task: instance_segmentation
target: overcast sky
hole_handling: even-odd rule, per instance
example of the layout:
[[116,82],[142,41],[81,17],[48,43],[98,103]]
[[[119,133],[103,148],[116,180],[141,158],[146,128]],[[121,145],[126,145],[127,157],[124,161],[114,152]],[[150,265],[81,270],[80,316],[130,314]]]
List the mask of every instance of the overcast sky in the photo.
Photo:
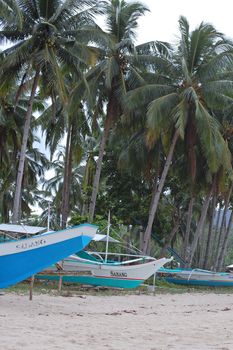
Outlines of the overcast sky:
[[153,40],[157,40],[173,42],[175,41],[178,34],[178,20],[180,15],[184,15],[188,20],[192,31],[195,28],[203,21],[213,24],[218,31],[222,32],[227,36],[233,38],[233,0],[227,0],[216,1],[212,0],[196,0],[192,1],[188,0],[139,0],[142,2],[149,8],[151,12],[146,14],[139,22],[138,43],[141,43]]

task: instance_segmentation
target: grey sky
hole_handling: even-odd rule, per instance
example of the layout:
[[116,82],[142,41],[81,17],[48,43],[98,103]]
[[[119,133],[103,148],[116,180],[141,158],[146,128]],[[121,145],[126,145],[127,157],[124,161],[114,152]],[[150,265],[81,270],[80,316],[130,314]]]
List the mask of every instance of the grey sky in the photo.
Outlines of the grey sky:
[[232,0],[223,0],[219,1],[209,0],[197,0],[193,1],[185,0],[144,0],[143,3],[148,6],[151,12],[146,14],[144,17],[139,20],[138,42],[141,43],[153,40],[159,40],[172,42],[176,39],[175,37],[178,33],[178,20],[180,15],[184,15],[188,20],[190,24],[191,30],[198,26],[202,21],[212,23],[218,31],[222,32],[227,36],[233,38],[233,22],[232,18],[233,8],[233,4]]

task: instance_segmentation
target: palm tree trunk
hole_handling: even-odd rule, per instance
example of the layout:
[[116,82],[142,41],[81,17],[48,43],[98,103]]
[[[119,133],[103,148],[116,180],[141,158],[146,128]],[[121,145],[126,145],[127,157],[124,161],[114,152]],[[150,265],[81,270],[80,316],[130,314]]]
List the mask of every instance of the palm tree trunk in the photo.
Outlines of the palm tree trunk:
[[191,246],[190,256],[189,258],[188,265],[190,268],[197,248],[198,241],[203,230],[207,213],[213,189],[213,185],[205,198],[202,208],[202,210],[199,222],[198,223],[194,237],[194,239]]
[[183,246],[183,250],[182,254],[185,261],[187,262],[188,258],[189,246],[190,235],[191,227],[192,217],[193,209],[195,198],[192,192],[191,197],[189,203],[187,219],[187,223],[186,228],[184,242]]
[[143,249],[143,253],[146,255],[150,239],[152,227],[157,209],[159,201],[164,185],[171,163],[174,151],[179,135],[179,132],[180,131],[176,130],[173,136],[173,137],[170,148],[160,180],[155,194],[152,198],[152,202],[151,202],[149,214],[147,226],[144,237]]
[[100,178],[102,167],[103,158],[106,144],[112,122],[114,114],[114,99],[113,95],[111,95],[108,106],[107,114],[105,122],[104,129],[100,143],[99,154],[97,162],[95,175],[94,177],[92,193],[90,202],[89,211],[89,221],[92,222],[94,218],[94,217],[96,202],[97,197],[99,188]]
[[226,230],[225,224],[226,222],[226,217],[229,205],[230,199],[232,193],[233,187],[233,183],[232,183],[228,192],[226,200],[223,214],[221,224],[218,241],[217,248],[217,253],[215,266],[215,270],[217,270],[218,269],[221,258],[222,247]]
[[[216,265],[219,257],[220,247],[224,230],[226,229],[226,213],[227,201],[225,197],[224,204],[224,209],[221,211],[220,215],[220,219],[221,223],[220,225],[219,232],[217,232],[216,252],[216,256],[215,265]],[[221,215],[222,212],[222,217]],[[214,267],[216,268],[216,266]]]
[[70,191],[70,187],[72,168],[72,148],[73,130],[72,125],[70,125],[67,136],[66,146],[65,165],[63,183],[62,207],[62,214],[61,212],[62,218],[62,228],[65,228],[66,226],[67,221],[69,213],[69,209]]
[[211,257],[211,265],[212,269],[214,269],[216,261],[215,256],[216,258],[217,250],[217,243],[219,235],[219,230],[221,215],[222,209],[223,207],[222,200],[217,200],[217,204],[218,208],[216,216],[216,222],[213,224],[215,225],[214,232],[213,243],[212,241],[213,254]]
[[217,217],[215,229],[215,237],[217,237],[219,224],[220,222],[221,213],[222,209],[222,204],[223,203],[219,202],[219,207]]
[[205,269],[207,268],[209,255],[212,239],[213,233],[213,226],[215,213],[217,197],[216,191],[213,196],[211,210],[209,225],[207,240],[205,252],[204,257],[203,265],[203,269]]
[[173,228],[165,241],[165,243],[159,255],[160,257],[164,257],[164,256],[166,253],[167,249],[171,244],[172,241],[180,226],[180,218],[178,218],[175,223]]
[[[205,255],[207,241],[209,224],[207,217],[209,215],[206,215],[206,219],[202,229],[202,233],[199,238],[198,242],[199,248],[199,257],[196,261],[196,266],[201,268],[202,267],[204,263],[204,259]],[[210,202],[211,204],[211,201]],[[210,204],[209,205],[210,207]],[[208,211],[207,212],[208,214]]]
[[15,223],[19,222],[21,218],[21,214],[20,205],[22,188],[22,184],[24,172],[24,167],[26,155],[27,145],[30,127],[32,112],[34,99],[35,97],[36,91],[38,84],[40,75],[40,71],[38,69],[35,74],[31,91],[31,93],[27,110],[25,118],[25,122],[24,126],[22,143],[21,147],[20,156],[17,175],[16,184],[15,194],[14,196],[13,211],[12,222]]
[[219,271],[220,270],[222,269],[225,257],[227,247],[229,238],[232,225],[233,221],[233,211],[231,211],[231,213],[227,228],[224,238],[222,246],[222,249],[220,255],[220,259],[218,267]]
[[67,193],[67,188],[66,190],[67,182],[68,163],[69,153],[69,149],[70,139],[71,133],[70,126],[69,126],[67,134],[65,151],[64,170],[63,180],[62,195],[61,215],[61,226],[63,229],[66,225],[66,221],[64,221],[64,205],[65,193]]
[[159,164],[159,158],[157,162],[157,167],[156,172],[154,178],[154,182],[152,178],[153,183],[152,194],[151,199],[152,197],[150,204],[149,211],[150,213],[153,203],[153,198],[154,198],[156,194],[159,181],[159,171],[160,173]]
[[226,214],[225,209],[222,216],[221,228],[218,236],[218,240],[216,250],[216,252],[214,264],[214,270],[217,271],[219,267],[219,263],[221,258],[221,253],[223,241],[226,233],[227,228],[226,225]]

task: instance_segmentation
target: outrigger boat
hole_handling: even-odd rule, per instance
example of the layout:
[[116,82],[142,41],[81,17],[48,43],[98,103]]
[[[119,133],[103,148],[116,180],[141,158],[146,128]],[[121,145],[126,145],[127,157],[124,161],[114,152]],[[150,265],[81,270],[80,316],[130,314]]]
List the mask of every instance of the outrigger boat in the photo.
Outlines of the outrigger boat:
[[47,228],[40,227],[6,224],[0,224],[0,235],[1,239],[0,246],[0,288],[5,288],[17,283],[35,274],[49,266],[74,253],[84,249],[96,233],[98,227],[90,224],[84,224],[53,232],[44,232]]
[[[88,285],[109,287],[116,288],[135,288],[139,286],[165,264],[171,261],[173,259],[162,258],[158,260],[149,256],[109,253],[107,254],[108,258],[107,260],[102,257],[107,253],[81,251],[63,260],[56,271],[56,267],[52,267],[38,275],[36,277],[40,279],[53,280],[59,280],[62,275],[62,282],[76,283]],[[129,259],[122,261],[117,260],[128,257]],[[112,259],[109,258],[113,255]]]
[[156,275],[157,278],[162,279],[170,283],[182,285],[206,286],[221,287],[233,287],[233,274],[224,272],[215,272],[206,270],[198,269],[180,269],[182,268],[173,269],[161,268]]
[[108,248],[109,242],[118,243],[120,242],[109,235],[110,225],[110,214],[109,219],[107,235],[96,234],[93,239],[95,242],[106,242],[106,247],[105,252],[98,252],[82,251],[70,256],[54,266],[52,266],[39,274],[36,277],[40,279],[51,280],[60,280],[62,275],[62,282],[76,283],[88,285],[109,287],[118,288],[134,288],[140,285],[151,276],[155,275],[156,271],[169,262],[174,258],[167,259],[167,258],[156,259],[152,257],[135,254],[131,254],[109,253]]

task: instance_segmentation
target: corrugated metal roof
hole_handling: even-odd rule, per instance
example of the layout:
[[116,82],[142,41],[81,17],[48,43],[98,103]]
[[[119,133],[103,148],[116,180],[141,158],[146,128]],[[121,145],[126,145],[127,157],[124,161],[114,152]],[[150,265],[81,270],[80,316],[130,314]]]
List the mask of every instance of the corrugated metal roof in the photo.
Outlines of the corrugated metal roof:
[[5,232],[11,233],[26,234],[33,235],[44,231],[47,229],[44,227],[31,226],[20,224],[22,225],[14,224],[0,224],[0,231]]

